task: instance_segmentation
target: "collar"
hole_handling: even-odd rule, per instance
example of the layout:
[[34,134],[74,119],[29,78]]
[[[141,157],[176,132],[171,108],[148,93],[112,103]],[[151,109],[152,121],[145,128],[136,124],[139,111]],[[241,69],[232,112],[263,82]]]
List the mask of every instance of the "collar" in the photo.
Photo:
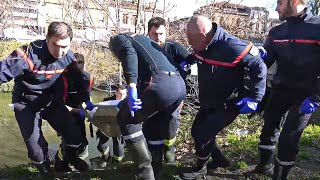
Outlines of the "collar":
[[285,20],[288,22],[293,22],[302,21],[306,21],[310,20],[313,16],[313,15],[309,8],[305,8],[303,13],[297,16],[290,17]]

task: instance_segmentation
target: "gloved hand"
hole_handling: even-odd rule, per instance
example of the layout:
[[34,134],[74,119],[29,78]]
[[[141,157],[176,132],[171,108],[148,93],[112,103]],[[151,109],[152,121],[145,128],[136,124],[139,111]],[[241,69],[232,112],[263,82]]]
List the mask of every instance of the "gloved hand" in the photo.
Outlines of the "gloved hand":
[[186,61],[182,61],[179,65],[179,66],[182,70],[187,71],[187,69],[188,63]]
[[129,86],[128,93],[128,103],[132,118],[133,116],[134,118],[134,111],[136,111],[142,108],[142,103],[140,99],[138,99],[137,90],[138,89],[134,86]]
[[263,46],[258,46],[257,48],[259,49],[260,55],[261,58],[264,59],[267,57],[267,52],[264,48]]
[[91,101],[87,101],[86,103],[85,101],[86,107],[85,109],[91,111],[95,108],[95,106]]
[[309,114],[315,112],[318,107],[313,101],[308,98],[306,98],[303,102],[300,108],[300,112],[303,114]]
[[242,99],[236,103],[236,107],[237,106],[240,108],[239,113],[242,114],[246,114],[251,113],[256,111],[258,107],[258,102],[257,102],[254,100],[250,98],[244,98]]

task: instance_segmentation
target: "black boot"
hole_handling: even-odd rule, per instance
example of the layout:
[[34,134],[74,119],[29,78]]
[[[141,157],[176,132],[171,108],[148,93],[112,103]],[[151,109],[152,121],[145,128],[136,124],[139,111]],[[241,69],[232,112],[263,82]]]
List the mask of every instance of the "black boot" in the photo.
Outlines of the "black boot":
[[157,150],[152,150],[150,151],[152,158],[152,162],[151,164],[153,168],[154,172],[155,179],[158,180],[160,177],[161,172],[162,168],[162,162],[163,154],[163,150],[161,149]]
[[43,178],[52,178],[54,176],[53,172],[50,167],[50,160],[47,160],[42,163],[40,164],[34,164],[35,166],[38,170],[40,174]]
[[277,162],[275,163],[274,172],[272,178],[272,180],[287,180],[287,175],[288,177],[289,172],[293,166],[292,165],[288,166],[285,166],[281,165]]
[[230,160],[227,159],[222,153],[220,149],[216,149],[215,151],[211,153],[211,156],[213,160],[212,161],[208,163],[207,168],[210,170],[214,170],[220,167],[223,168],[227,168],[231,166],[231,164]]
[[197,162],[196,166],[191,169],[191,171],[183,173],[179,175],[182,180],[191,180],[202,179],[206,179],[207,169],[207,165],[209,158],[205,159],[207,160],[202,160],[198,159]]
[[166,163],[173,163],[175,162],[174,151],[174,147],[172,146],[165,146],[164,159]]
[[274,151],[259,148],[260,157],[260,161],[253,170],[245,173],[244,176],[254,179],[256,179],[259,175],[263,175],[271,177],[273,173],[274,165],[273,166],[274,156]]
[[56,172],[71,172],[72,170],[69,166],[68,164],[69,163],[64,160],[65,153],[63,151],[61,145],[57,152],[55,156],[55,160],[54,167]]
[[81,172],[84,171],[88,170],[88,168],[89,168],[87,163],[83,160],[78,157],[78,152],[77,148],[68,146],[66,148],[66,152],[65,161],[69,163],[74,166],[74,168]]
[[132,154],[133,160],[136,166],[137,172],[134,177],[135,180],[155,180],[153,169],[151,165],[151,160],[152,162],[151,156],[149,152],[145,141],[144,140],[140,140],[140,141],[133,143],[128,144],[128,147]]

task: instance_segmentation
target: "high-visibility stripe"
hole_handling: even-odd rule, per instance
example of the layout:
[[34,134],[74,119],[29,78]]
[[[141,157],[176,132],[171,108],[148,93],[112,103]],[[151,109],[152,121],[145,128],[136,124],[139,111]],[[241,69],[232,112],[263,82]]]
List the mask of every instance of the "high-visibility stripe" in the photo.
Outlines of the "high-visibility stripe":
[[276,157],[276,160],[280,165],[285,166],[290,166],[294,165],[295,161],[281,161],[277,158],[279,157]]
[[224,62],[217,60],[204,58],[196,54],[194,54],[195,57],[201,61],[208,64],[218,65],[222,66],[231,67],[235,67],[246,54],[250,51],[253,46],[254,45],[250,42],[245,49],[234,61],[230,63],[231,62]]
[[204,157],[196,156],[197,159],[202,160],[208,160],[211,155],[210,153],[208,156]]
[[89,87],[88,88],[88,92],[90,92],[93,84],[94,79],[92,75],[90,73],[89,77],[90,75]]
[[123,158],[123,156],[118,156],[112,155],[111,157],[116,160],[119,161],[121,161]]
[[301,39],[285,39],[279,40],[276,39],[272,40],[272,42],[277,43],[288,43],[288,42],[292,43],[296,43],[309,44],[313,44],[320,45],[320,41],[318,40]]
[[29,67],[32,72],[38,74],[42,74],[51,75],[59,73],[61,73],[65,70],[64,69],[52,70],[49,71],[45,70],[34,70],[34,65],[32,61],[27,55],[24,51],[19,48],[15,50],[18,52],[16,53],[20,54],[21,57],[25,60]]
[[166,146],[172,146],[176,141],[176,137],[173,138],[169,140],[166,139],[164,143]]
[[276,146],[266,145],[259,145],[258,147],[262,149],[272,150],[276,149]]
[[32,163],[37,164],[39,165],[43,163],[45,161],[35,162],[37,161],[32,161]]
[[126,140],[135,138],[143,135],[143,133],[141,130],[137,132],[129,135],[123,136],[123,139]]
[[165,140],[158,140],[154,141],[148,140],[148,144],[153,145],[161,145],[165,144]]
[[62,151],[62,149],[60,146],[57,153],[58,154],[58,158],[63,161],[64,159]]
[[29,67],[32,72],[34,69],[34,65],[32,61],[27,55],[24,51],[19,48],[15,50],[17,51],[16,52],[19,54],[20,54],[21,57],[25,60]]
[[66,146],[77,148],[81,146],[83,144],[81,143],[77,145],[66,144]]

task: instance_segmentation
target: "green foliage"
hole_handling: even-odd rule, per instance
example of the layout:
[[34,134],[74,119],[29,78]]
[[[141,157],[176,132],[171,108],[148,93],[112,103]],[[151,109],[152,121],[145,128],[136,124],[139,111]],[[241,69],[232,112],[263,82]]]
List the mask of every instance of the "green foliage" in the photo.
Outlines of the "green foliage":
[[320,126],[314,125],[310,125],[308,126],[307,126],[300,140],[300,145],[307,146],[309,146],[320,147]]
[[247,163],[243,161],[240,161],[236,163],[235,168],[238,169],[242,170],[246,170],[248,167]]
[[17,41],[0,41],[0,60],[4,59],[5,58],[10,54],[17,48],[18,48],[18,47],[23,45],[23,43],[15,42]]
[[298,159],[301,160],[310,160],[311,159],[311,155],[308,151],[302,150],[301,150],[298,155]]
[[177,144],[183,143],[187,141],[191,141],[192,140],[191,133],[191,129],[194,118],[191,114],[185,114],[181,116],[181,121],[179,131],[178,130]]
[[256,134],[250,134],[243,136],[243,137],[238,134],[228,134],[226,137],[230,149],[232,149],[233,153],[237,154],[240,153],[245,152],[252,155],[255,154],[257,154],[257,149],[259,141],[259,138],[258,138],[260,134],[258,133],[254,133]]

